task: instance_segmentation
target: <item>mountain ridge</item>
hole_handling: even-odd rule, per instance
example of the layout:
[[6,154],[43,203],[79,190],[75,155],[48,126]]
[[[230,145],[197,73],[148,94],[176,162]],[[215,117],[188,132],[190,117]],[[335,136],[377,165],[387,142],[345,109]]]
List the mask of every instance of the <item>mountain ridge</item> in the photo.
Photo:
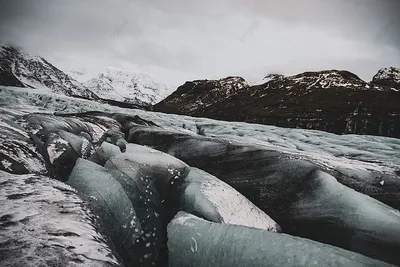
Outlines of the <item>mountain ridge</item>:
[[38,56],[32,56],[22,52],[12,47],[1,45],[0,62],[0,85],[22,87],[26,87],[34,89],[42,89],[71,96],[80,97],[90,99],[99,99],[96,95],[42,57]]
[[291,128],[300,128],[320,130],[341,134],[349,133],[381,135],[385,136],[400,137],[400,109],[398,105],[400,98],[400,92],[394,87],[381,85],[387,71],[392,69],[381,69],[379,76],[375,75],[373,81],[367,82],[359,78],[356,74],[343,70],[325,70],[317,72],[310,71],[291,76],[276,76],[263,84],[255,85],[244,84],[240,79],[239,87],[244,86],[232,94],[228,92],[228,88],[217,80],[198,80],[194,82],[187,82],[165,99],[152,107],[154,111],[233,121],[239,121],[272,125]]
[[154,104],[159,101],[161,101],[163,96],[166,96],[169,91],[166,85],[156,82],[154,77],[147,73],[135,71],[127,71],[116,68],[108,67],[96,77],[93,78],[83,83],[84,85],[103,99],[107,99],[112,101],[116,101],[129,104],[135,104],[144,106]]
[[78,70],[65,72],[59,69],[41,56],[27,54],[11,46],[5,45],[0,45],[0,85],[11,86],[44,90],[71,96],[96,100],[113,105],[129,108],[146,108],[159,101],[168,94],[169,90],[167,86],[156,82],[154,77],[147,73],[138,71],[127,71],[114,68],[106,68],[106,72],[100,73],[97,77]]

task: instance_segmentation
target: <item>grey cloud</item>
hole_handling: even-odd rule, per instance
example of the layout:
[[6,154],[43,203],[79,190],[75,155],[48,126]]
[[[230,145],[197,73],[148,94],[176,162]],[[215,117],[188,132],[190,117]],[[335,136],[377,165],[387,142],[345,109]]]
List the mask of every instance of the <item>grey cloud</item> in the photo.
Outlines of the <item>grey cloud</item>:
[[63,1],[59,0],[18,0],[8,1],[0,0],[0,41],[14,44],[47,57],[62,69],[86,69],[95,72],[107,66],[142,69],[153,73],[169,83],[176,85],[188,79],[215,78],[231,75],[241,75],[253,80],[261,79],[268,71],[276,71],[288,74],[314,69],[336,68],[349,69],[368,81],[379,68],[391,65],[400,66],[400,39],[399,28],[400,1],[390,0],[333,0],[329,1],[311,0],[296,1],[292,0],[167,0],[110,0]]

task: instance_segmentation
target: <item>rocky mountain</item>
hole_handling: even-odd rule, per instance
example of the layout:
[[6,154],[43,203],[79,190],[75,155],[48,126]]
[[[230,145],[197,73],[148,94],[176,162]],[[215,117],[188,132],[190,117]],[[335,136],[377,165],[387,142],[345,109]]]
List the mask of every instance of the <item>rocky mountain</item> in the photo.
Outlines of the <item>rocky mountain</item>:
[[260,85],[248,85],[241,77],[230,77],[219,80],[200,80],[186,83],[165,99],[153,107],[155,111],[226,120],[256,123],[285,127],[321,130],[339,134],[348,133],[378,135],[396,137],[400,137],[400,93],[396,86],[398,86],[399,69],[390,68],[381,70],[370,83],[364,81],[351,72],[340,70],[329,70],[317,72],[307,72],[292,76],[286,77],[278,75],[268,76],[268,81]]
[[0,46],[0,85],[23,87],[38,89],[41,89],[70,96],[81,97],[89,99],[97,99],[97,97],[94,93],[78,82],[57,68],[40,56],[33,56],[29,55],[9,46]]
[[373,78],[371,83],[375,84],[375,85],[393,88],[398,89],[400,89],[400,69],[398,68],[391,67],[389,68],[384,68],[380,69],[376,75]]
[[198,109],[207,109],[208,107],[221,105],[227,98],[238,95],[241,91],[245,91],[249,86],[243,78],[239,77],[228,77],[220,80],[198,80],[187,82],[181,86],[173,93],[164,100],[154,106],[156,110],[162,110],[168,112],[170,112],[175,109],[168,110],[167,106],[169,105],[179,107],[182,112],[177,114],[185,114],[192,115],[196,114]]
[[[85,86],[98,95],[102,99],[143,106],[146,106],[150,104],[154,104],[160,101],[168,95],[169,91],[166,85],[156,82],[154,77],[147,73],[141,72],[132,72],[121,70],[114,68],[106,68],[105,72],[96,77],[84,82]],[[76,73],[77,75],[82,77],[84,74]]]
[[265,81],[263,82],[267,82],[273,80],[280,79],[284,78],[284,75],[276,73],[271,73],[267,75],[266,75],[263,80]]

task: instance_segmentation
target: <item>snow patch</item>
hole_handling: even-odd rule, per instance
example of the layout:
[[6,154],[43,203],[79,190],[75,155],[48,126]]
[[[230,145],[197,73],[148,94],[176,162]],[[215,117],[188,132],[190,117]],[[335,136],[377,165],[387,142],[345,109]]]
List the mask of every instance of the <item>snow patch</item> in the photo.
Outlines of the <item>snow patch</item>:
[[54,164],[54,161],[60,157],[65,151],[65,148],[61,150],[59,145],[63,144],[65,146],[69,146],[69,144],[66,140],[59,138],[57,139],[47,147],[47,150],[51,164]]

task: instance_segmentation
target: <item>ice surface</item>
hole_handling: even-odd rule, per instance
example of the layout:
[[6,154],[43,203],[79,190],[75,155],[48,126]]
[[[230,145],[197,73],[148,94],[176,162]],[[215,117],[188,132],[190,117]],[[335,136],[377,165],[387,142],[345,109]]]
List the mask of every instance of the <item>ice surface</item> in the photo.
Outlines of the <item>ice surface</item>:
[[0,171],[0,226],[1,230],[0,241],[4,245],[1,250],[0,265],[5,267],[22,266],[74,266],[91,267],[122,266],[109,246],[105,238],[99,233],[95,224],[95,217],[85,207],[83,202],[72,188],[55,180],[42,176],[30,175],[14,175]]
[[22,174],[31,173],[36,173],[45,174],[46,172],[45,163],[43,157],[38,153],[36,148],[32,143],[27,132],[22,129],[15,121],[15,117],[19,115],[2,111],[0,109],[0,170],[5,170],[14,173]]
[[140,260],[141,266],[150,266],[157,258],[162,247],[165,242],[165,232],[167,208],[163,204],[172,191],[173,183],[182,180],[187,173],[187,165],[167,154],[149,148],[131,144],[128,144],[126,152],[113,156],[105,163],[105,167],[122,186],[135,209],[142,228],[142,234],[135,244],[135,250],[140,252],[143,256]]
[[[271,157],[280,161],[293,159],[314,163],[319,167],[339,179],[349,179],[349,186],[366,186],[356,190],[384,190],[379,192],[382,197],[397,197],[399,193],[397,185],[400,162],[400,140],[392,138],[369,136],[347,135],[342,136],[318,131],[295,129],[288,129],[271,126],[233,122],[228,122],[120,108],[95,102],[72,98],[38,90],[34,91],[22,88],[0,87],[1,121],[12,127],[1,127],[17,137],[16,153],[10,155],[32,160],[32,155],[21,148],[29,147],[25,130],[12,126],[9,121],[17,116],[33,112],[43,112],[48,114],[53,112],[72,113],[97,110],[112,113],[121,113],[133,116],[137,115],[160,126],[148,127],[149,136],[153,141],[163,145],[166,140],[157,138],[170,138],[167,133],[163,136],[154,133],[164,131],[172,136],[194,136],[199,144],[197,152],[191,146],[181,147],[189,154],[195,154],[199,151],[218,153],[225,150],[230,153],[239,147],[254,148],[271,153]],[[315,191],[315,201],[301,202],[296,203],[298,210],[308,211],[301,214],[308,225],[313,222],[310,218],[337,218],[344,226],[355,227],[360,230],[374,231],[380,235],[371,236],[386,242],[398,237],[397,223],[399,214],[385,205],[349,191],[324,174],[321,178],[328,191]],[[121,202],[124,209],[132,207],[120,185],[116,188],[104,181],[111,181],[110,175],[97,170],[97,164],[93,167],[83,168],[78,185],[87,193],[103,203],[110,201],[114,204]],[[23,118],[32,119],[32,124],[41,126],[30,130],[32,134],[46,130],[66,131],[79,130],[73,134],[78,135],[83,131],[93,133],[98,137],[107,129],[100,118],[86,122],[84,118],[67,118],[56,116],[30,115]],[[169,182],[174,182],[173,178],[178,172],[177,168],[168,168],[170,160],[165,161],[165,155],[149,148],[128,146],[127,153],[142,167],[155,165],[162,169]],[[224,206],[226,199],[219,184],[209,183],[201,191],[209,203],[219,203],[215,205],[208,205],[206,210],[215,210],[233,224],[248,224],[245,220],[235,222],[228,212],[230,207]],[[189,245],[184,252],[192,253],[201,252],[204,247],[199,236],[207,236],[205,229],[183,237]],[[120,228],[129,229],[135,221],[134,216],[129,220],[122,216]],[[246,227],[227,224],[217,224],[224,229],[238,226],[239,231],[232,231],[232,237]],[[113,190],[125,200],[113,201],[107,190]],[[197,220],[184,217],[184,225],[196,227]],[[14,168],[10,158],[1,161],[3,167]],[[337,204],[333,209],[316,209],[327,205],[330,201]],[[225,251],[229,255],[229,247],[211,247],[216,251]],[[301,257],[310,251],[306,245],[303,252],[292,257]],[[206,137],[198,136],[199,127],[204,130]],[[216,237],[225,230],[220,230],[213,234],[211,226],[210,234]],[[24,214],[17,212],[14,218],[23,218]],[[0,132],[2,141],[7,141],[6,135]],[[216,146],[214,140],[219,140],[224,146]],[[364,201],[372,204],[367,207],[360,205]],[[353,219],[346,219],[347,214],[354,214]],[[29,128],[29,123],[25,125],[19,122],[16,124]],[[115,121],[104,116],[112,125]],[[247,240],[245,235],[236,241]],[[198,161],[203,162],[206,158],[198,157]],[[150,259],[150,254],[140,255]],[[111,210],[104,205],[102,210]],[[340,192],[347,192],[345,198]],[[266,191],[259,194],[266,194],[272,192]],[[143,240],[145,247],[149,242]],[[122,233],[122,229],[113,229]],[[243,247],[237,251],[246,251]],[[180,256],[175,260],[181,260]]]
[[[351,174],[363,179],[366,173],[370,175],[377,173],[393,175],[399,170],[400,162],[400,140],[393,138],[363,135],[338,135],[321,131],[298,129],[289,129],[272,126],[237,122],[226,122],[209,119],[184,116],[121,108],[86,100],[73,98],[54,94],[18,88],[0,86],[0,98],[5,106],[12,107],[12,110],[22,112],[31,112],[39,109],[43,112],[61,111],[65,113],[71,113],[95,110],[114,113],[118,112],[131,115],[137,115],[144,119],[152,121],[166,130],[171,130],[180,133],[186,133],[197,134],[196,124],[201,126],[208,136],[248,145],[254,145],[259,147],[283,152],[295,158],[300,158],[311,161],[325,168],[341,170],[346,176],[351,169]],[[39,101],[39,97],[43,98]]]
[[120,148],[114,145],[107,142],[103,142],[100,147],[98,147],[96,151],[91,155],[89,159],[94,162],[100,165],[104,166],[105,163],[112,157],[117,155],[121,153]]
[[[336,235],[338,240],[334,241],[336,244],[340,244],[347,249],[361,253],[368,256],[397,264],[400,264],[400,260],[396,252],[400,246],[400,212],[370,197],[355,191],[341,184],[332,176],[321,171],[315,172],[315,180],[312,185],[313,191],[311,198],[307,193],[299,194],[299,199],[292,207],[292,215],[293,219],[299,228],[308,224],[311,227],[318,224],[322,225],[326,224],[332,226],[336,224],[337,228],[332,228],[332,232],[337,229]],[[332,240],[332,234],[327,231],[316,232],[308,237],[319,241]],[[351,238],[351,242],[347,244],[339,238],[345,230],[351,232],[351,228],[353,232],[348,234]]]
[[236,266],[275,266],[279,267],[302,266],[308,267],[313,266],[350,266],[354,267],[369,266],[392,266],[356,253],[306,239],[268,231],[236,225],[212,223],[180,211],[168,226],[168,242],[170,267],[177,267],[196,266],[200,267],[211,266],[229,267]]
[[280,231],[280,227],[266,214],[233,188],[224,182],[209,174],[197,168],[192,168],[185,180],[185,186],[184,197],[181,201],[185,211],[199,215],[208,220],[215,222],[240,225],[262,229],[275,232]]
[[90,201],[90,206],[94,213],[101,218],[104,226],[107,230],[118,251],[124,259],[130,260],[132,264],[139,263],[140,256],[135,249],[135,243],[143,232],[139,221],[137,218],[135,210],[120,183],[116,181],[106,169],[90,161],[82,159],[78,159],[74,168],[67,182],[79,192],[87,196]]
[[[105,165],[108,169],[115,168],[122,173],[119,175],[124,175],[140,181],[136,182],[140,190],[144,192],[148,189],[146,181],[152,184],[153,189],[156,191],[153,196],[146,196],[152,199],[158,196],[160,201],[165,199],[168,195],[170,189],[174,182],[181,180],[187,175],[189,168],[184,162],[165,153],[147,147],[134,144],[127,144],[126,152],[112,157]],[[118,176],[115,172],[114,176]]]

